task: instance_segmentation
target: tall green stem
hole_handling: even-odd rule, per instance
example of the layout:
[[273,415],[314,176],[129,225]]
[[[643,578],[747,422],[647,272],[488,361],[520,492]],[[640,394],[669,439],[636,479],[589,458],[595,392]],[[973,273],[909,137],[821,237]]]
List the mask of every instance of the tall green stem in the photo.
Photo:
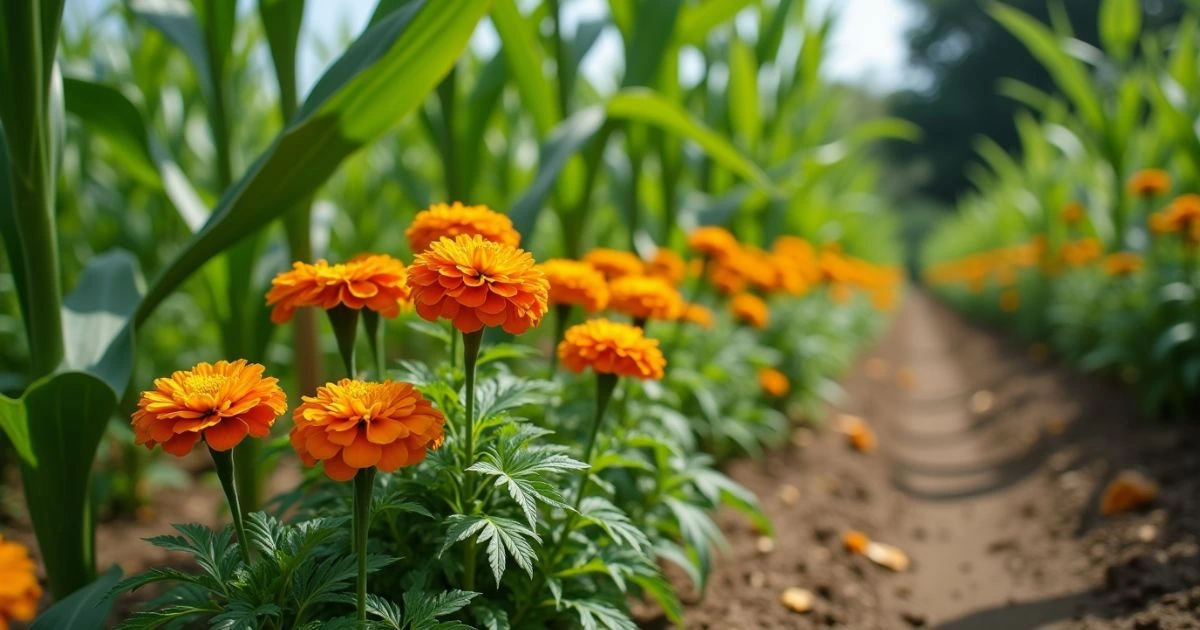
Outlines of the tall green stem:
[[251,560],[250,545],[247,537],[235,479],[235,474],[232,450],[220,451],[215,450],[210,447],[209,451],[216,467],[216,471],[229,505],[241,555],[244,562],[249,565]]
[[356,596],[357,608],[357,627],[361,630],[366,629],[366,593],[367,571],[366,563],[368,538],[370,526],[370,511],[373,488],[376,471],[375,466],[358,470],[354,479],[353,530],[352,542],[357,563]]
[[462,185],[457,154],[456,136],[454,124],[456,99],[456,69],[453,67],[437,88],[437,92],[440,106],[442,127],[441,132],[441,154],[443,162],[443,177],[448,201],[466,201],[461,198],[462,192]]
[[[476,366],[484,331],[480,331],[462,334],[465,377],[466,416],[465,421],[465,469],[475,464],[474,434],[475,388]],[[474,590],[476,567],[476,545],[474,537],[464,547],[464,586],[466,590]],[[466,501],[473,501],[474,494],[475,474],[464,470],[464,484],[463,495]],[[474,505],[466,504],[464,509],[474,512]]]
[[553,379],[558,367],[559,359],[557,348],[563,338],[572,310],[572,306],[568,304],[558,304],[555,308],[555,325],[553,343],[551,350],[549,365],[549,377]]
[[326,312],[327,313],[334,331],[339,352],[344,364],[348,378],[354,379],[358,377],[356,365],[355,348],[359,315],[359,311],[342,306],[338,306]]

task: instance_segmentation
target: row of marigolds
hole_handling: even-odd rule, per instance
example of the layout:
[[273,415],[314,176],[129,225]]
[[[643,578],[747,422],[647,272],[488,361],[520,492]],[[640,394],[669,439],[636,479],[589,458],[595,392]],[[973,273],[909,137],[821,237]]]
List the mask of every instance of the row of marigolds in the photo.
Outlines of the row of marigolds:
[[[287,323],[298,308],[319,308],[328,313],[346,375],[303,397],[292,413],[289,443],[306,467],[319,466],[334,485],[312,477],[292,495],[287,523],[262,513],[242,514],[231,450],[244,440],[266,438],[287,408],[287,395],[263,366],[242,360],[207,362],[160,379],[142,395],[132,421],[136,442],[181,457],[203,443],[211,455],[232,513],[233,529],[215,532],[190,524],[151,543],[195,555],[200,575],[164,569],[127,579],[117,592],[165,581],[176,587],[126,622],[130,628],[202,618],[241,627],[427,627],[448,614],[487,627],[539,627],[554,623],[630,627],[629,595],[651,596],[674,622],[681,621],[679,601],[659,572],[660,559],[680,564],[702,588],[719,531],[706,513],[721,502],[743,510],[769,531],[753,496],[716,471],[697,447],[686,420],[677,422],[683,400],[652,385],[665,377],[668,356],[686,356],[689,329],[705,330],[721,323],[710,306],[722,305],[739,334],[767,328],[772,317],[766,299],[795,300],[826,291],[832,303],[846,303],[861,291],[879,308],[891,308],[899,288],[898,272],[843,255],[834,247],[818,251],[802,239],[782,236],[769,252],[740,243],[722,227],[701,227],[688,237],[692,261],[663,248],[647,263],[633,253],[597,248],[579,260],[554,259],[537,265],[507,217],[480,206],[436,205],[418,215],[406,233],[416,257],[409,266],[390,256],[370,253],[339,264],[298,262],[275,278],[267,298],[273,322]],[[411,309],[424,320],[451,324],[449,361],[402,362],[403,380],[390,380],[381,322]],[[499,359],[531,356],[532,348],[497,344],[481,352],[487,328],[518,336],[537,326],[552,309],[556,349],[549,361],[551,381],[532,378],[526,361],[515,371]],[[779,403],[789,394],[789,376],[765,363],[757,366],[759,388],[730,383],[739,398]],[[0,618],[28,618],[39,592],[33,579],[0,585]],[[28,575],[33,565],[21,554],[0,546],[0,568]],[[554,377],[559,364],[574,373],[593,371],[595,383]],[[356,355],[360,333],[370,349],[374,366],[364,371]],[[604,312],[629,318],[632,324],[598,317],[570,325],[582,312],[587,318]],[[476,577],[483,558],[494,580],[490,588]],[[510,559],[526,574],[523,579],[506,570]],[[663,333],[664,342],[646,335],[650,325]]]
[[1200,245],[1200,194],[1181,194],[1154,211],[1154,201],[1169,194],[1172,180],[1165,172],[1153,169],[1139,172],[1128,183],[1128,195],[1138,201],[1141,238],[1121,238],[1108,248],[1098,239],[1088,210],[1076,201],[1050,212],[1050,225],[1024,242],[933,264],[925,270],[925,280],[952,300],[986,318],[998,310],[1021,335],[1051,343],[1061,355],[1088,371],[1107,370],[1141,385],[1146,412],[1180,411],[1200,390],[1200,357],[1193,352],[1197,336],[1196,263]]

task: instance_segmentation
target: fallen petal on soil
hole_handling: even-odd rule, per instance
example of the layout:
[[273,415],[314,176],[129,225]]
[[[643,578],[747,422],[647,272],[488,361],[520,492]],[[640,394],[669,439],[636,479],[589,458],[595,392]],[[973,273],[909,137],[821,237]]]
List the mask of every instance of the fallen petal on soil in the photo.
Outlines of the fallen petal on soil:
[[815,597],[812,592],[806,589],[795,587],[791,587],[783,591],[780,597],[780,601],[785,607],[794,612],[801,613],[805,613],[812,610]]
[[1121,472],[1106,488],[1102,499],[1100,511],[1104,515],[1114,515],[1138,509],[1155,501],[1159,493],[1159,488],[1158,484],[1141,473],[1131,470]]

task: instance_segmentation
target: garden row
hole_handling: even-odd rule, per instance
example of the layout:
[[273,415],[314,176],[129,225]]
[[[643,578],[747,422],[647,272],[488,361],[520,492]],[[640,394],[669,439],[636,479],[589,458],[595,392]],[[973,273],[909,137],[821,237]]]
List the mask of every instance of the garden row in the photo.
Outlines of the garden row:
[[[5,521],[33,529],[44,584],[20,544],[0,542],[0,621],[31,618],[43,589],[56,601],[34,627],[100,627],[116,593],[162,582],[172,586],[122,623],[133,629],[197,623],[226,628],[303,627],[631,627],[630,598],[649,597],[678,623],[681,605],[660,568],[675,563],[702,590],[721,536],[709,513],[730,504],[770,532],[753,496],[716,470],[716,459],[762,449],[786,438],[790,418],[812,417],[899,295],[895,242],[868,148],[880,137],[912,137],[909,125],[855,114],[853,92],[825,84],[819,74],[829,25],[790,1],[611,2],[608,15],[568,27],[559,1],[547,0],[523,14],[514,1],[381,1],[365,29],[300,100],[295,67],[304,2],[262,0],[258,20],[244,20],[223,3],[116,3],[96,19],[60,33],[63,2],[46,0],[6,5],[0,25],[16,53],[2,58],[0,82],[37,99],[0,99],[0,226],[6,255],[0,422],[9,443],[0,470],[19,469],[25,505]],[[95,522],[138,512],[157,485],[191,489],[169,456],[207,449],[231,510],[227,529],[184,524],[149,541],[193,560],[120,580],[118,566],[96,578]],[[601,31],[619,34],[627,61],[617,89],[601,90],[581,67]],[[300,486],[266,501],[263,482],[292,453],[310,468]],[[476,30],[498,34],[498,49],[471,43]],[[497,211],[435,200],[478,199]],[[703,68],[697,77],[679,69],[688,56]],[[752,32],[733,27],[736,14],[758,24]],[[274,73],[255,60],[269,51]],[[260,89],[273,81],[277,101]]]
[[972,170],[979,191],[962,202],[960,215],[940,226],[925,247],[925,277],[943,298],[971,314],[1010,328],[1042,353],[1050,349],[1084,371],[1106,372],[1136,386],[1146,413],[1182,415],[1193,409],[1200,391],[1200,302],[1197,298],[1197,247],[1200,243],[1200,200],[1194,179],[1200,170],[1200,142],[1194,122],[1200,105],[1196,14],[1163,32],[1141,32],[1137,1],[1106,0],[1101,9],[1102,52],[1072,38],[1071,24],[1059,18],[1051,29],[1015,10],[997,5],[992,13],[1037,55],[1055,80],[1063,96],[1053,96],[1012,81],[1002,86],[1003,92],[1029,106],[1017,119],[1022,156],[1013,158],[988,140],[979,141],[983,164]]

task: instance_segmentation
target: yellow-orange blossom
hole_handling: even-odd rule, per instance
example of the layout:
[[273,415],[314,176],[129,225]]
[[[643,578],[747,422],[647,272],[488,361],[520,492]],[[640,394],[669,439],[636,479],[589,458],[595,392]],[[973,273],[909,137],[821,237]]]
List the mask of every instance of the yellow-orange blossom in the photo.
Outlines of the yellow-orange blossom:
[[444,237],[453,239],[460,235],[477,235],[488,241],[503,243],[515,247],[520,244],[520,235],[515,229],[509,217],[481,205],[469,206],[456,202],[452,204],[435,204],[416,215],[406,231],[412,253],[416,255],[425,251],[434,243]]
[[315,307],[328,310],[341,305],[356,310],[365,308],[374,311],[387,318],[396,317],[409,298],[405,266],[398,260],[386,255],[371,254],[357,257],[346,263],[330,265],[325,259],[313,263],[295,262],[291,270],[278,274],[272,281],[272,287],[267,294],[267,304],[274,307],[270,319],[280,325],[290,320],[295,310],[302,307]]
[[266,437],[276,418],[287,410],[286,396],[275,378],[263,376],[264,366],[243,360],[199,363],[191,370],[174,372],[170,377],[154,380],[155,389],[143,392],[132,418],[135,442],[151,448],[160,443],[165,451],[177,456],[187,455],[202,437],[212,450],[225,451],[233,448],[247,436]]
[[290,434],[291,444],[307,467],[322,460],[326,476],[338,481],[349,481],[359,469],[375,466],[386,473],[417,463],[425,458],[427,448],[441,446],[445,417],[409,383],[391,381],[375,382],[343,379],[318,388],[316,396],[302,398],[303,402],[293,413],[295,425]]
[[36,566],[24,546],[18,543],[4,540],[0,535],[0,630],[8,630],[10,621],[29,621],[34,618],[42,591],[37,579]]
[[488,241],[478,236],[461,235],[453,239],[443,238],[417,257],[409,269],[409,282],[416,311],[425,320],[449,319],[463,333],[480,331],[484,326],[501,327],[510,334],[520,334],[539,324],[548,307],[548,283],[542,271],[536,268],[532,256],[523,250],[505,244]]
[[667,362],[660,349],[658,340],[645,337],[641,328],[627,324],[603,319],[595,319],[572,327],[567,330],[557,350],[562,363],[571,371],[579,373],[590,367],[597,373],[646,379],[661,379]]

